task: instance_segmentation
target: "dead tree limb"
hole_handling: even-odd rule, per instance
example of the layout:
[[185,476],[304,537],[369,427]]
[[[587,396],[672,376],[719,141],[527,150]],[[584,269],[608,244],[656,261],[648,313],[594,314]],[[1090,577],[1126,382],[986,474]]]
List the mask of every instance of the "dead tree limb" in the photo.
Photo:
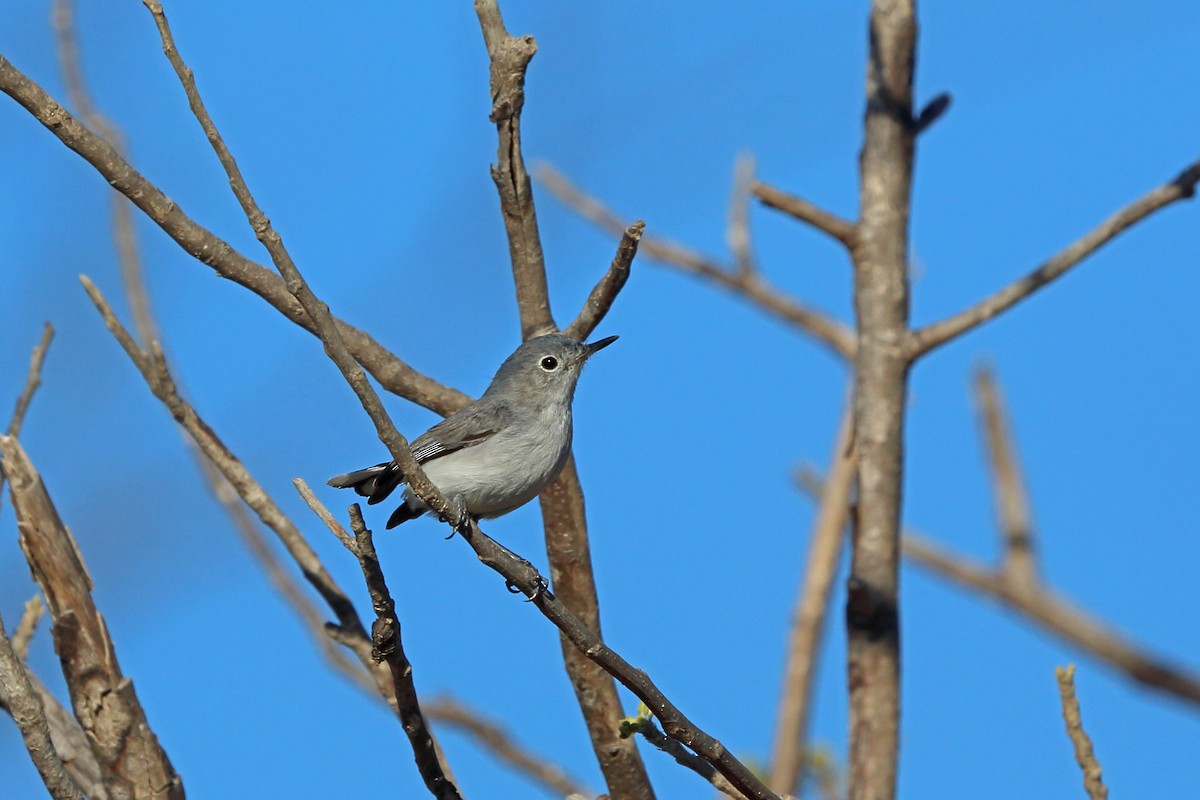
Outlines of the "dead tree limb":
[[161,798],[183,800],[183,785],[154,734],[137,697],[131,680],[121,672],[107,628],[91,596],[92,584],[74,539],[62,522],[41,479],[16,438],[0,436],[0,449],[20,532],[20,543],[53,619],[52,634],[75,713],[102,768],[104,784],[113,798]]

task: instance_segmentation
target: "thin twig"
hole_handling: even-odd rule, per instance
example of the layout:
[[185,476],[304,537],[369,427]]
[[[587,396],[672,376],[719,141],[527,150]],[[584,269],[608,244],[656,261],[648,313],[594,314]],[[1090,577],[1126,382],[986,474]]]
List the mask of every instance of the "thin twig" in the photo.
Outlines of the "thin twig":
[[925,538],[910,532],[903,537],[903,554],[918,565],[973,591],[992,597],[1067,642],[1097,657],[1141,684],[1195,704],[1200,704],[1200,674],[1169,663],[1152,655],[1054,591],[1038,586],[1031,590],[1012,581],[1006,573],[950,553]]
[[[770,284],[757,272],[739,273],[737,269],[722,265],[672,241],[654,236],[644,236],[640,248],[644,255],[659,263],[708,280],[755,305],[772,315],[798,328],[844,358],[853,358],[856,348],[855,334],[848,326],[787,296]],[[618,236],[625,229],[626,223],[597,199],[588,195],[573,185],[553,167],[543,163],[535,168],[536,178],[562,202],[598,227]]]
[[353,552],[355,540],[336,519],[328,509],[320,502],[306,482],[301,478],[293,478],[293,484],[302,498],[309,507],[321,520],[344,546]]
[[974,386],[993,485],[993,489],[1003,543],[1002,568],[1015,581],[1032,585],[1038,581],[1033,531],[1028,495],[1003,400],[992,368],[985,365],[976,370]]
[[53,800],[84,800],[83,793],[67,771],[52,742],[49,726],[40,701],[35,693],[20,657],[6,634],[2,617],[0,617],[0,703],[5,706],[20,730],[27,750]]
[[12,637],[12,646],[18,657],[23,661],[27,658],[29,647],[37,627],[45,612],[45,607],[41,600],[40,596],[35,594],[24,605],[22,615]]
[[755,159],[751,153],[743,153],[735,160],[733,181],[727,214],[726,243],[733,257],[735,268],[738,274],[744,276],[757,270],[757,262],[753,247],[753,239],[750,226],[749,199],[755,180]]
[[549,761],[543,756],[533,754],[516,741],[510,732],[451,697],[439,697],[423,705],[425,716],[438,723],[457,728],[468,734],[493,755],[559,798],[573,794],[593,797],[594,793],[590,792],[578,781],[568,775],[562,767]]
[[0,435],[0,449],[18,523],[22,550],[46,601],[53,621],[51,632],[73,706],[103,768],[104,781],[114,796],[150,796],[181,800],[184,795],[181,781],[154,735],[130,679],[122,673],[106,625],[91,596],[92,584],[74,538],[62,521],[40,477],[17,439]]
[[19,436],[27,411],[35,393],[41,384],[41,374],[47,351],[54,335],[54,330],[50,322],[45,322],[42,337],[33,350],[25,384],[16,402],[14,410],[5,433],[14,437]]
[[[25,383],[21,392],[16,401],[15,407],[6,430],[7,435],[15,437],[19,435],[29,406],[37,390],[41,384],[41,373],[47,352],[54,335],[53,326],[48,321],[44,325],[42,337],[33,350]],[[4,473],[0,470],[0,506],[3,502]]]
[[970,307],[943,320],[923,327],[913,332],[907,347],[908,358],[915,360],[937,347],[969,331],[1002,313],[1063,275],[1125,231],[1160,210],[1178,201],[1193,197],[1200,177],[1200,160],[1188,167],[1172,180],[1154,189],[1115,213],[1095,228],[1026,275]]
[[[9,95],[69,148],[85,159],[116,189],[127,197],[185,251],[223,276],[249,289],[264,299],[290,320],[311,333],[314,325],[279,277],[263,266],[248,259],[219,237],[194,221],[172,200],[137,171],[101,137],[91,131],[33,81],[0,55],[0,90]],[[467,395],[417,372],[363,331],[338,319],[336,323],[352,354],[387,390],[443,415],[448,415],[471,400]]]
[[1095,755],[1092,742],[1083,727],[1074,679],[1075,667],[1072,663],[1066,667],[1056,667],[1055,671],[1066,729],[1073,746],[1076,759],[1083,773],[1083,783],[1090,800],[1107,800],[1108,792],[1102,778],[1102,769]]
[[617,251],[607,272],[592,290],[575,319],[562,332],[578,341],[584,341],[606,316],[617,296],[629,278],[632,264],[645,228],[645,222],[638,220],[629,226],[622,235]]
[[837,240],[850,250],[856,246],[856,227],[855,223],[825,210],[796,195],[790,194],[763,182],[757,181],[751,185],[751,192],[765,205],[788,214]]
[[812,695],[821,641],[837,568],[846,534],[856,464],[853,443],[853,405],[848,400],[835,442],[828,479],[819,493],[819,506],[813,524],[805,573],[798,592],[788,640],[788,647],[767,784],[779,794],[795,794],[802,783],[807,759],[807,727],[811,715]]
[[706,760],[689,751],[678,742],[666,736],[656,725],[652,716],[648,714],[640,714],[636,717],[623,719],[621,723],[621,736],[631,737],[638,733],[650,744],[670,756],[680,765],[692,771],[708,782],[721,793],[736,800],[744,800],[744,796],[735,788]]
[[400,623],[395,611],[395,604],[386,583],[373,542],[371,532],[364,524],[358,503],[350,506],[351,526],[354,532],[354,544],[346,544],[359,562],[376,616],[372,629],[372,657],[376,663],[386,662],[391,672],[393,692],[397,700],[402,725],[409,739],[418,769],[430,793],[441,800],[461,800],[458,790],[447,776],[420,707],[412,675],[412,667],[404,651]]

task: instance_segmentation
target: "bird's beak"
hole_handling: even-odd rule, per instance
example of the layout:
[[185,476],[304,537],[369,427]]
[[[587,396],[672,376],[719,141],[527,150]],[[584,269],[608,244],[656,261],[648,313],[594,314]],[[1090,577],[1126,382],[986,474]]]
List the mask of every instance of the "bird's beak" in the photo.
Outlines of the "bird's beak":
[[616,341],[620,337],[613,335],[585,345],[588,359],[589,358],[599,351]]

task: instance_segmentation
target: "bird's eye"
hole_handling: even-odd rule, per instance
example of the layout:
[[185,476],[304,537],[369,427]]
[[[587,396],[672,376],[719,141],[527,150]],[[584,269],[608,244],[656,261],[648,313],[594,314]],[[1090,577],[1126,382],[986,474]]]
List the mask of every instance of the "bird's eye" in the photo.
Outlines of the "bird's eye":
[[540,367],[547,372],[553,372],[559,367],[559,360],[552,356],[545,356],[540,362]]

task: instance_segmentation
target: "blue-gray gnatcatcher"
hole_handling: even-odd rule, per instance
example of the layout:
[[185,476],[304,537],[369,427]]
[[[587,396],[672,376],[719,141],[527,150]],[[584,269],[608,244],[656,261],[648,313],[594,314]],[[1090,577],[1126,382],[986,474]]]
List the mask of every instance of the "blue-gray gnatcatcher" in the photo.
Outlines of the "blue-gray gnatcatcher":
[[[560,472],[570,452],[572,437],[572,402],[581,369],[591,356],[617,339],[615,335],[585,345],[559,332],[528,339],[503,362],[483,395],[434,426],[411,443],[412,453],[432,483],[475,519],[496,517],[512,511],[534,498]],[[331,478],[327,485],[339,488],[352,488],[372,505],[382,501],[406,481],[398,466],[393,460]],[[406,487],[402,504],[391,514],[385,526],[389,529],[428,512],[429,508]]]

